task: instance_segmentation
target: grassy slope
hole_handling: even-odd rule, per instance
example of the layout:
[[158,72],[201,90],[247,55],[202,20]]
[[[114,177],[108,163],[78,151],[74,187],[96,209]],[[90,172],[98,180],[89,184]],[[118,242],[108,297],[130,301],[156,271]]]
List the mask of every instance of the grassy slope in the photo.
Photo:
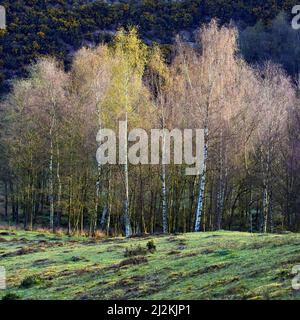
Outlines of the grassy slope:
[[[29,232],[14,232],[9,235],[0,229],[0,266],[6,267],[7,273],[8,290],[0,292],[0,298],[9,293],[17,294],[22,299],[187,299],[300,299],[300,292],[292,290],[291,283],[293,276],[291,272],[293,266],[300,263],[300,235],[291,234],[283,235],[254,235],[243,233],[221,232],[145,238],[128,240],[122,239],[110,239],[96,242],[88,239]],[[141,245],[145,246],[149,239],[154,239],[158,252],[146,256],[147,260],[138,265],[119,266],[124,259],[124,251],[126,247]],[[30,275],[37,276],[40,280],[28,288],[22,288],[21,282]]]

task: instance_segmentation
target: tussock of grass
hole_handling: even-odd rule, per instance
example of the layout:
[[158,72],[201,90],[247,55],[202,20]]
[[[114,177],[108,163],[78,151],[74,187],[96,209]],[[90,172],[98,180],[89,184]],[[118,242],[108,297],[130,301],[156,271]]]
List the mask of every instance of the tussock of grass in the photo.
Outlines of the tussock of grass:
[[16,294],[13,293],[9,293],[5,295],[2,297],[2,300],[7,301],[16,300],[20,300],[20,296],[19,296]]
[[131,265],[137,265],[145,263],[149,262],[147,261],[149,260],[145,257],[141,256],[139,256],[131,258],[121,261],[119,265],[121,267]]
[[140,254],[140,256],[148,254],[147,253],[147,252],[146,248],[142,248],[140,245],[136,247],[126,248],[125,251],[124,256],[127,257],[139,256]]
[[21,281],[20,288],[29,288],[33,286],[41,284],[42,281],[41,280],[39,276],[34,275],[26,277],[22,282]]

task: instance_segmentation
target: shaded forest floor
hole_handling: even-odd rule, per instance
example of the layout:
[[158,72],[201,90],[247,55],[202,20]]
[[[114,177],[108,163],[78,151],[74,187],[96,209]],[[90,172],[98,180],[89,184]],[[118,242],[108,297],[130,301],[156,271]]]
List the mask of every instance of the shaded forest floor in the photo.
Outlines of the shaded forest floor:
[[[6,268],[8,290],[0,290],[0,299],[155,299],[300,299],[300,292],[292,289],[291,282],[293,278],[292,269],[295,265],[300,265],[300,234],[266,235],[231,232],[223,232],[161,236],[152,236],[127,240],[120,238],[115,239],[95,240],[84,238],[53,235],[48,233],[29,232],[0,230],[0,265]],[[153,253],[144,250],[150,240],[153,240],[157,250]],[[125,248],[137,250],[129,256],[125,257]]]

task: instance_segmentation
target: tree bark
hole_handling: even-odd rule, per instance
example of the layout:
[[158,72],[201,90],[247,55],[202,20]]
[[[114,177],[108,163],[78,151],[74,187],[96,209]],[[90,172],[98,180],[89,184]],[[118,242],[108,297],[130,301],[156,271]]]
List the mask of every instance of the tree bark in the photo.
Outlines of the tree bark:
[[200,232],[201,230],[201,219],[203,211],[204,199],[205,188],[207,164],[207,140],[208,130],[206,127],[205,132],[205,136],[203,160],[204,161],[203,166],[203,172],[200,178],[200,185],[198,198],[196,215],[195,228],[195,232]]
[[126,111],[126,117],[125,121],[126,129],[125,148],[126,152],[124,168],[125,182],[125,198],[124,211],[125,209],[124,215],[125,231],[125,235],[127,238],[131,236],[130,218],[129,215],[129,181],[128,162],[128,156],[127,152],[128,146],[127,131],[128,133],[128,114]]
[[54,232],[54,195],[53,176],[53,153],[54,155],[53,146],[53,131],[55,119],[53,115],[50,131],[50,152],[49,171],[49,191],[50,211],[50,231]]

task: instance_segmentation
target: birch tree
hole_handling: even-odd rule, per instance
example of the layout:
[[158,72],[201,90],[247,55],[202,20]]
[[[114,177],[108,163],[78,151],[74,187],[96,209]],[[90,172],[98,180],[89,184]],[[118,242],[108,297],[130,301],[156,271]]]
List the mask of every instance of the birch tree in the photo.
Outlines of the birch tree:
[[[89,117],[88,121],[90,130],[95,136],[98,130],[101,130],[104,124],[102,118],[102,105],[109,87],[111,78],[111,61],[108,47],[104,45],[100,45],[94,49],[89,49],[83,48],[75,56],[72,67],[72,73],[73,93],[76,97],[78,103],[83,106],[86,117]],[[94,235],[97,228],[98,213],[101,199],[100,195],[104,188],[101,188],[102,176],[103,171],[100,164],[98,164],[96,173],[95,194],[95,207],[93,211],[91,211],[90,234]],[[106,217],[107,209],[107,204],[102,203],[102,215],[100,224],[103,229]]]
[[163,60],[161,52],[158,46],[154,46],[150,54],[148,77],[149,77],[149,85],[152,91],[153,97],[152,101],[155,107],[158,111],[156,121],[159,127],[163,131],[162,142],[162,159],[160,167],[161,191],[161,197],[162,217],[163,233],[168,233],[169,230],[168,225],[167,193],[166,178],[166,141],[165,130],[169,128],[169,112],[167,104],[168,96],[170,93],[169,89],[171,84],[170,72]]
[[119,144],[119,153],[120,161],[123,166],[123,180],[125,192],[124,207],[124,214],[125,236],[129,237],[132,233],[130,222],[130,201],[128,153],[128,133],[129,121],[136,121],[136,117],[139,111],[140,104],[138,104],[141,94],[144,90],[142,79],[146,62],[146,47],[138,37],[136,28],[130,28],[128,32],[122,29],[118,31],[115,37],[112,52],[112,82],[107,94],[107,98],[106,102],[119,120],[124,120],[123,125],[123,137]]

